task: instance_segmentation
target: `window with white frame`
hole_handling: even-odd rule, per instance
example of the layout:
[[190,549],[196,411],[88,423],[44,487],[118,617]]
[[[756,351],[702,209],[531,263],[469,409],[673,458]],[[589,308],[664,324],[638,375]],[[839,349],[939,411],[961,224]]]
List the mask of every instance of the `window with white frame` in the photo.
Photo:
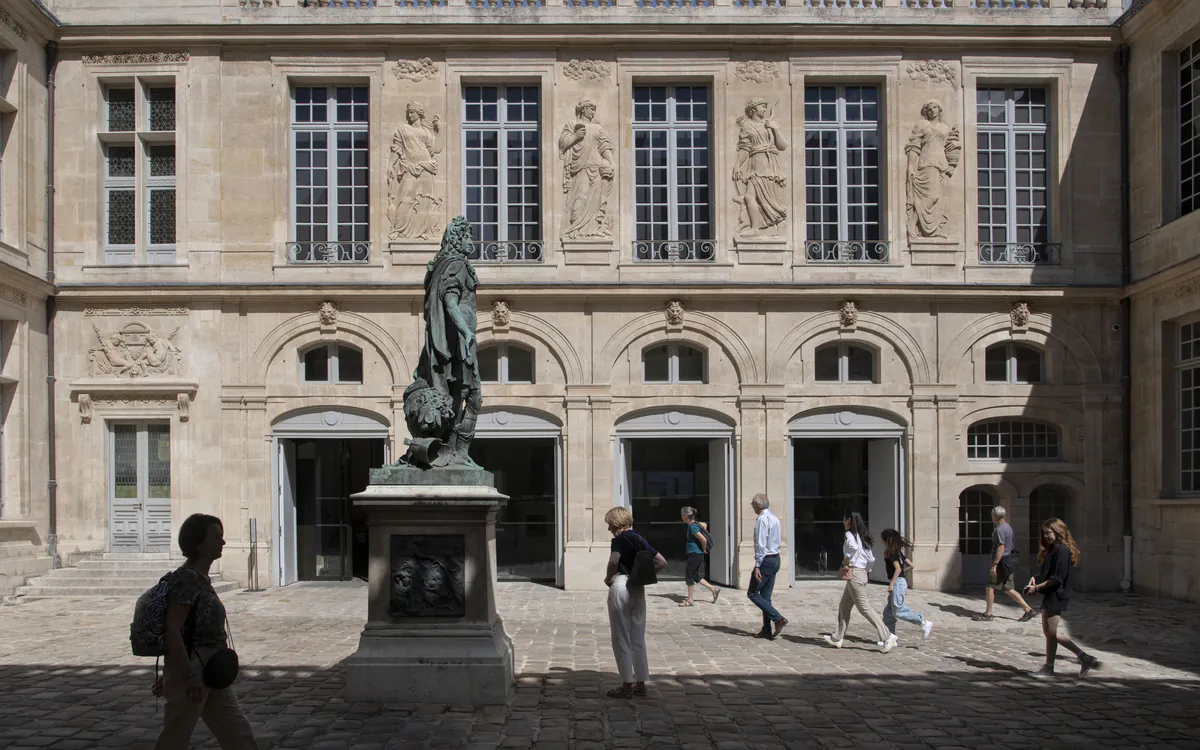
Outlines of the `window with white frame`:
[[363,380],[363,355],[361,350],[346,344],[334,343],[322,343],[301,352],[301,372],[302,380],[307,383],[352,384],[361,384]]
[[1200,321],[1178,325],[1178,357],[1177,361],[1178,395],[1179,487],[1181,492],[1200,492]]
[[287,261],[292,264],[342,264],[365,263],[370,259],[369,230],[369,92],[367,85],[331,85],[293,86],[292,126],[293,156],[293,240],[287,244]]
[[1043,359],[1041,350],[1028,345],[1012,342],[1006,342],[993,345],[987,348],[985,354],[985,382],[1019,384],[1038,384],[1043,382]]
[[684,344],[671,343],[652,346],[643,351],[642,362],[643,382],[665,384],[701,384],[707,382],[706,352],[702,349]]
[[1200,207],[1200,40],[1187,47],[1180,53],[1179,108],[1180,140],[1180,214],[1185,215]]
[[805,189],[807,234],[806,257],[810,262],[887,262],[889,254],[888,244],[884,241],[881,220],[880,111],[878,87],[870,85],[813,85],[805,87]]
[[541,188],[542,182],[540,138],[540,91],[537,85],[466,85],[463,89],[464,204],[467,218],[471,224],[476,259],[484,261],[515,261],[538,262],[543,259]]
[[634,258],[638,261],[713,261],[716,249],[712,220],[711,196],[710,109],[710,87],[703,85],[639,85],[633,87],[633,121],[635,188],[635,235]]
[[176,91],[173,79],[139,78],[129,83],[111,83],[104,87],[105,119],[100,138],[103,153],[104,199],[104,254],[106,263],[117,265],[138,264],[173,264],[176,260],[177,207],[176,158]]
[[817,382],[866,383],[876,382],[875,352],[866,346],[843,343],[833,343],[819,347],[814,353],[814,377]]
[[1019,264],[1058,263],[1058,247],[1050,243],[1050,111],[1048,89],[1032,87],[982,87],[977,90],[978,204],[978,229],[980,263]]
[[489,384],[531,384],[535,382],[534,373],[534,357],[532,351],[516,344],[508,343],[499,343],[482,348],[479,352],[479,363],[481,382]]
[[1058,428],[1054,425],[1034,420],[1012,419],[997,419],[978,422],[968,427],[967,459],[980,460],[1019,461],[1058,460],[1060,456],[1060,440]]

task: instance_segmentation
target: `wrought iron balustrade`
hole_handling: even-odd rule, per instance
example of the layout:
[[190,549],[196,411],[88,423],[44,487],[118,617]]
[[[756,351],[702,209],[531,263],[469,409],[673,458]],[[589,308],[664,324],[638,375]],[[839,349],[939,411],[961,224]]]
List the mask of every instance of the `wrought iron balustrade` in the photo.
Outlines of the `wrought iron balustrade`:
[[888,263],[890,256],[890,243],[883,241],[806,241],[806,258],[808,262],[837,264],[842,263]]
[[370,242],[329,242],[287,242],[287,263],[291,265],[343,265],[366,264],[370,259]]
[[981,264],[996,265],[1054,265],[1060,263],[1061,251],[1061,244],[1015,243],[980,243],[979,248],[979,259]]
[[540,263],[544,261],[543,250],[543,243],[539,241],[492,241],[488,242],[478,241],[473,243],[474,250],[470,258],[475,261],[486,263]]
[[669,241],[634,241],[634,260],[640,262],[663,262],[667,263],[684,262],[710,262],[715,260],[717,246],[716,241],[709,240]]

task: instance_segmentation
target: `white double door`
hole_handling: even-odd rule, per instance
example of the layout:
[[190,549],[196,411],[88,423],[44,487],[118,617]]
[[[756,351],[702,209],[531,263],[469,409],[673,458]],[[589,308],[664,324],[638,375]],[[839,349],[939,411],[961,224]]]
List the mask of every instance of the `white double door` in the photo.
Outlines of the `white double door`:
[[110,550],[114,552],[143,553],[170,553],[172,540],[171,505],[171,447],[169,422],[123,422],[111,424],[109,439]]

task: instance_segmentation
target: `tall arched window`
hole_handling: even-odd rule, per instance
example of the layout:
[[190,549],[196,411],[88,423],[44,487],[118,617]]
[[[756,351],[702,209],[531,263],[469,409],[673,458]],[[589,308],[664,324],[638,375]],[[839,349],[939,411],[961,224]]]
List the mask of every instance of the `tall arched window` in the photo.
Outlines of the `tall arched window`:
[[875,352],[870,348],[860,345],[845,343],[831,343],[817,348],[814,357],[814,377],[817,382],[864,383],[877,382]]
[[706,352],[702,349],[681,343],[669,343],[649,347],[643,351],[642,363],[643,367],[643,382],[648,383],[685,384],[701,384],[707,382]]
[[1058,428],[1054,425],[1033,420],[1013,419],[997,419],[978,422],[968,428],[967,459],[1013,461],[1033,461],[1056,460],[1060,458],[1060,438]]
[[1057,485],[1042,485],[1033,490],[1029,497],[1029,531],[1030,549],[1036,558],[1037,551],[1040,545],[1040,528],[1042,523],[1051,518],[1058,518],[1069,523],[1068,514],[1069,495],[1065,489]]
[[532,351],[520,345],[508,342],[495,344],[482,348],[478,353],[481,381],[490,384],[531,384],[535,383],[534,356]]
[[352,384],[361,384],[363,380],[363,355],[360,349],[343,343],[320,343],[301,352],[301,379],[307,383]]
[[973,487],[963,491],[959,498],[959,541],[960,553],[964,555],[979,555],[988,554],[991,550],[991,537],[993,530],[991,512],[996,504],[995,498],[990,491],[982,487]]
[[987,382],[1019,384],[1038,384],[1043,382],[1044,374],[1042,351],[1029,345],[1006,341],[987,348],[985,356],[985,378]]

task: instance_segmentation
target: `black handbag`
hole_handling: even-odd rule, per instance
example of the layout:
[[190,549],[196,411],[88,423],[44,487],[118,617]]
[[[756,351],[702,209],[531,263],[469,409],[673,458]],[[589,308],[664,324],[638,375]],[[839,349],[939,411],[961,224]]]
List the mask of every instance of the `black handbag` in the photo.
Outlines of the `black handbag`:
[[[197,655],[201,662],[203,684],[212,689],[224,689],[230,687],[237,679],[239,672],[239,660],[236,651],[231,647],[223,647],[214,652],[206,661]],[[227,618],[225,625],[229,644],[234,644]]]
[[1007,578],[1016,573],[1020,564],[1020,555],[1018,551],[1014,550],[1002,556],[997,566],[997,571],[1001,578]]
[[657,575],[654,564],[656,553],[647,549],[643,549],[636,552],[632,568],[627,579],[626,585],[642,587],[657,584]]

